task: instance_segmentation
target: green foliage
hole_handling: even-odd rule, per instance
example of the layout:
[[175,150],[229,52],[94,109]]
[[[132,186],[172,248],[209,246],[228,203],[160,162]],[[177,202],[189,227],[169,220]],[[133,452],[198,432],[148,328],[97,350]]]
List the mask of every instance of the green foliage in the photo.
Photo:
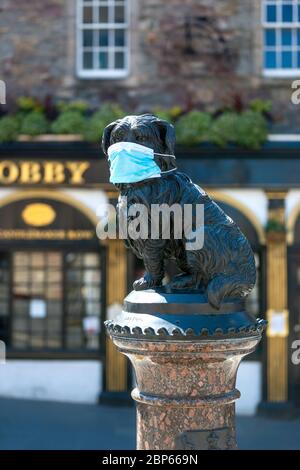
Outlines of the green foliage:
[[21,131],[20,129],[21,134],[27,134],[25,135],[35,136],[39,135],[44,134],[48,131],[49,126],[46,117],[40,112],[36,111],[32,111],[24,116],[24,117],[21,124]]
[[239,146],[255,150],[259,149],[263,145],[267,138],[268,133],[268,129],[266,120],[261,113],[256,112],[249,110],[251,111],[246,111],[240,115],[237,121],[236,134],[236,142]]
[[17,137],[19,132],[19,120],[14,116],[7,116],[0,119],[0,142],[10,142],[16,140]]
[[271,232],[284,233],[286,230],[285,225],[279,221],[271,218],[268,221],[265,228],[266,232]]
[[[153,109],[153,113],[160,118],[174,124],[179,144],[191,146],[207,142],[223,147],[227,145],[234,144],[240,147],[255,149],[259,149],[266,140],[267,136],[267,120],[272,105],[270,101],[255,99],[249,105],[250,109],[244,112],[226,111],[214,119],[210,113],[193,110],[185,114],[180,106],[174,106],[168,109],[157,107]],[[89,117],[88,104],[84,101],[62,102],[51,108],[52,113],[47,113],[47,105],[43,106],[37,99],[28,97],[21,97],[17,100],[18,108],[16,115],[1,119],[0,140],[2,142],[16,139],[19,131],[23,134],[34,136],[50,132],[56,134],[75,134],[83,135],[86,141],[93,142],[99,142],[104,129],[108,124],[124,116],[125,112],[119,105],[107,102],[102,105],[99,110]],[[50,121],[57,116],[57,108],[61,112],[50,126]]]
[[58,108],[61,113],[63,112],[74,111],[84,114],[88,111],[88,105],[85,101],[79,100],[75,101],[73,101],[68,103],[64,102],[62,102],[58,104]]
[[271,110],[272,106],[272,102],[269,100],[264,100],[257,98],[259,99],[255,99],[250,102],[250,109],[253,111],[264,114],[265,113],[269,113]]
[[236,142],[237,138],[237,124],[239,117],[238,113],[230,112],[226,112],[214,120],[210,132],[210,141],[215,144],[221,147],[224,147],[230,143]]
[[195,145],[208,140],[209,131],[211,124],[211,118],[210,114],[203,112],[198,111],[194,110],[196,111],[191,111],[180,118],[178,120],[175,125],[177,138],[177,143],[185,145]]
[[43,112],[43,107],[41,103],[36,99],[31,97],[21,97],[17,99],[18,112],[19,111],[22,113],[27,113],[35,111],[39,112]]
[[104,128],[110,123],[114,121],[123,117],[125,113],[123,109],[119,106],[114,104],[107,103],[101,106],[99,111],[95,112],[92,116],[87,122],[85,128],[84,136],[87,141],[92,142],[96,142],[100,141]]
[[153,110],[153,114],[159,118],[167,121],[173,123],[176,121],[183,112],[181,107],[179,106],[173,106],[172,108],[166,109],[165,109],[161,107],[155,107]]
[[54,134],[83,134],[85,130],[86,120],[84,116],[80,112],[76,111],[66,111],[61,113],[58,117],[52,124],[51,129]]

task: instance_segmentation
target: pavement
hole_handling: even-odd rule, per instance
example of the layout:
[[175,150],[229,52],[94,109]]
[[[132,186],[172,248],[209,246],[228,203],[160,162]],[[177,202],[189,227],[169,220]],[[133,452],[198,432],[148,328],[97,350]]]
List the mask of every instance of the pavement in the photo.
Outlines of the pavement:
[[[118,407],[89,405],[9,399],[0,398],[0,450],[131,450],[135,448],[135,412],[134,407]],[[300,418],[280,420],[257,417],[249,417],[237,416],[237,428],[238,444],[240,449],[255,449],[300,450]]]

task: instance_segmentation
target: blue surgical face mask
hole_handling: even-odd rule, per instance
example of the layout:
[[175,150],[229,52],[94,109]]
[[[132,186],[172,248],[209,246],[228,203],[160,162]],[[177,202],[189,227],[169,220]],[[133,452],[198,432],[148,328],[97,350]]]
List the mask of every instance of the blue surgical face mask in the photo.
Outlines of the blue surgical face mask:
[[160,177],[162,172],[160,168],[154,160],[154,151],[150,148],[136,143],[128,142],[119,142],[112,145],[108,148],[108,158],[110,165],[110,182],[114,183],[135,183],[147,179]]

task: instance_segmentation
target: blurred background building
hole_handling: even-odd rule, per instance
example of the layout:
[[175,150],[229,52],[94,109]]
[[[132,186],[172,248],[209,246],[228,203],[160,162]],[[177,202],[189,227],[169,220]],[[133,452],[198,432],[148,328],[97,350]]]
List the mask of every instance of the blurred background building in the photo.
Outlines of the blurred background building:
[[300,336],[300,115],[299,111],[300,61],[300,0],[63,0],[0,0],[0,78],[6,87],[6,104],[0,106],[0,336],[7,346],[7,364],[0,368],[0,395],[4,396],[95,403],[99,400],[127,401],[132,379],[126,360],[118,354],[103,332],[103,321],[119,311],[124,297],[143,267],[118,240],[98,241],[95,228],[102,214],[97,210],[109,202],[116,203],[117,193],[109,183],[107,165],[99,145],[101,131],[108,122],[127,113],[153,112],[175,123],[178,137],[177,158],[179,167],[205,188],[240,226],[250,241],[256,257],[258,281],[246,307],[255,315],[269,318],[268,332],[259,350],[241,364],[237,386],[243,393],[238,405],[238,412],[252,414],[258,409],[296,407],[300,404],[300,366],[291,360]]

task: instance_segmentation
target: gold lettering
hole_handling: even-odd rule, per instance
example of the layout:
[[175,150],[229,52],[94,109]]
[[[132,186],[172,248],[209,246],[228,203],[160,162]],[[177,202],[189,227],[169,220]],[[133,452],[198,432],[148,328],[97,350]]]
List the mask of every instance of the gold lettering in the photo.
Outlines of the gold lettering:
[[0,183],[7,184],[8,184],[12,183],[16,181],[19,175],[19,171],[18,167],[15,163],[8,161],[4,161],[0,162]]
[[70,161],[66,162],[50,161],[26,161],[16,162],[7,160],[5,161],[0,161],[0,184],[12,184],[18,182],[22,184],[33,184],[42,183],[55,185],[65,183],[67,179],[70,185],[76,185],[85,184],[85,173],[90,167],[90,163],[87,161],[74,162]]
[[78,162],[80,163],[74,162],[67,162],[66,165],[66,169],[67,167],[70,172],[71,176],[70,181],[71,184],[80,184],[85,182],[83,176],[83,175],[90,166],[89,162]]
[[41,174],[40,168],[40,164],[36,162],[21,162],[20,165],[20,183],[28,184],[35,183],[39,183],[41,180],[42,175]]
[[44,165],[44,182],[48,184],[56,184],[65,182],[64,166],[62,163],[56,162],[46,162]]
[[19,240],[61,240],[67,239],[72,240],[89,240],[94,238],[94,232],[90,230],[46,230],[48,231],[36,229],[31,230],[17,229],[18,230],[10,229],[0,229],[0,240],[4,239]]

